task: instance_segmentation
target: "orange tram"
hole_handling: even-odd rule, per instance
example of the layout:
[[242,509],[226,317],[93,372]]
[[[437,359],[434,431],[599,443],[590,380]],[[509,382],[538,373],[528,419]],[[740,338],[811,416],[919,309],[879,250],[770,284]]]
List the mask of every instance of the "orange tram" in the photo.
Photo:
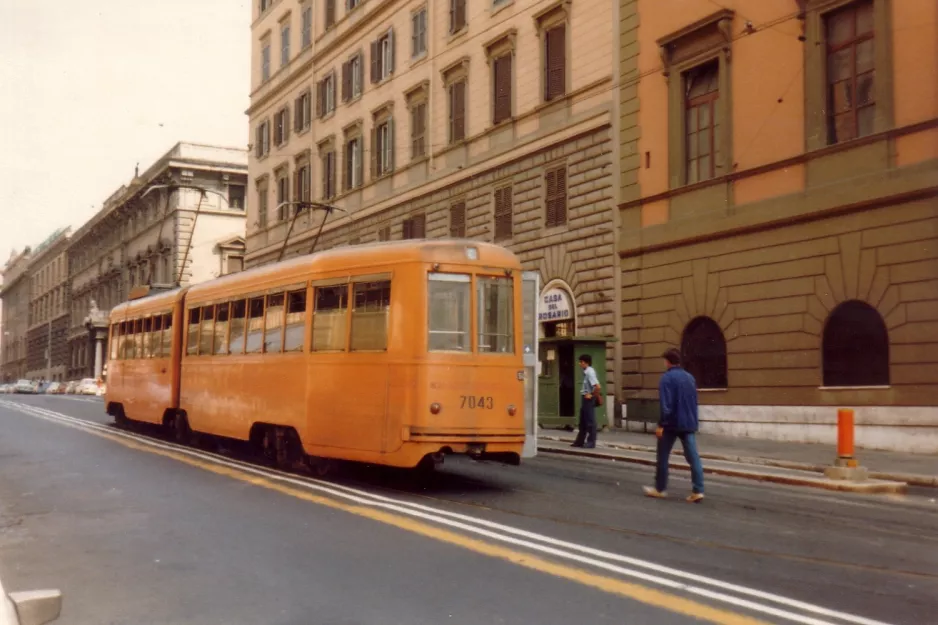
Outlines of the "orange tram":
[[434,467],[449,453],[519,465],[525,440],[520,261],[503,247],[479,242],[414,240],[334,249],[241,272],[189,287],[149,295],[120,304],[111,312],[106,410],[121,425],[139,421],[163,426],[184,444],[201,434],[248,441],[260,452],[285,467],[305,460],[320,468],[337,459],[400,467]]

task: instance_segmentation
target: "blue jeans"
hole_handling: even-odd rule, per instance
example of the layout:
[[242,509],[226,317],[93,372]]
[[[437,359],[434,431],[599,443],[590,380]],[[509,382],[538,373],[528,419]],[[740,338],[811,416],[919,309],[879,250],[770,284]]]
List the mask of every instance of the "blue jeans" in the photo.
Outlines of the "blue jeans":
[[579,416],[579,430],[575,441],[575,445],[580,446],[595,447],[597,432],[597,424],[595,416],[595,398],[589,400],[581,396],[581,406]]
[[660,493],[667,489],[669,465],[669,458],[676,439],[681,439],[685,459],[691,467],[692,487],[694,493],[704,493],[703,468],[696,445],[695,434],[691,432],[679,432],[675,430],[666,428],[657,443],[657,456],[655,480],[655,487]]

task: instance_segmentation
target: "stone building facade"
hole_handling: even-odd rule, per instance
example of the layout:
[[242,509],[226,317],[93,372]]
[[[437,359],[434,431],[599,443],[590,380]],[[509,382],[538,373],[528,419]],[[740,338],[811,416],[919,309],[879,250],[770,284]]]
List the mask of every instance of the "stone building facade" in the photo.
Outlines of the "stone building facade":
[[[253,72],[250,116],[251,138],[246,266],[255,266],[308,251],[325,214],[296,210],[286,202],[308,199],[342,208],[327,219],[317,249],[404,238],[463,237],[502,244],[518,253],[526,269],[539,271],[542,285],[559,292],[572,303],[562,331],[580,335],[613,336],[618,332],[615,261],[616,185],[615,95],[613,58],[614,4],[598,0],[516,1],[508,3],[430,2],[423,0],[368,1],[330,4],[284,0],[256,3],[253,27]],[[607,355],[608,388],[615,388],[617,347],[611,343]],[[546,333],[556,331],[557,319],[544,326]]]
[[929,0],[801,0],[797,2],[685,2],[677,13],[651,0],[621,0],[620,65],[621,232],[618,239],[623,335],[623,386],[629,421],[654,420],[663,349],[679,346],[700,387],[702,431],[786,440],[834,442],[837,407],[856,409],[858,445],[905,451],[938,453],[938,60],[935,27],[938,5]]
[[3,302],[0,329],[3,333],[2,356],[0,363],[0,378],[5,382],[14,382],[19,379],[25,379],[27,372],[27,336],[29,325],[30,286],[28,273],[30,262],[31,250],[28,246],[21,252],[12,252],[3,269],[3,283],[0,289],[0,298]]
[[30,260],[29,275],[30,300],[29,305],[27,344],[27,378],[36,380],[65,381],[67,376],[68,352],[67,346],[69,299],[68,249],[71,229],[65,228],[56,231],[34,249]]
[[93,306],[105,313],[127,298],[131,288],[144,285],[185,285],[217,277],[228,256],[243,256],[244,248],[236,243],[244,235],[247,158],[244,150],[179,142],[144,172],[137,175],[108,198],[99,212],[73,234],[69,251],[71,290],[68,341],[69,360],[68,375],[71,380],[94,375],[94,347],[87,321]]

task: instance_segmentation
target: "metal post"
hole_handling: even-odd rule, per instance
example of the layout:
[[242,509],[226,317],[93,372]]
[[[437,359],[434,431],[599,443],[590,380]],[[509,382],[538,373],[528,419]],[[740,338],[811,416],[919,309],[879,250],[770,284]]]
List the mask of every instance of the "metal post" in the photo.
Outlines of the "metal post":
[[857,467],[857,462],[854,456],[854,411],[851,409],[839,409],[837,417],[838,419],[838,458],[839,462],[842,466]]

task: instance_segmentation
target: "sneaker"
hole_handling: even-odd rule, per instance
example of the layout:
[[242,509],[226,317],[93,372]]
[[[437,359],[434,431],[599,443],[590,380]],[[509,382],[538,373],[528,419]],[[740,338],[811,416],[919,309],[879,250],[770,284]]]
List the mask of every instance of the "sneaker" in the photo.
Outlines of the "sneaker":
[[690,503],[698,503],[702,501],[705,497],[703,493],[693,493],[687,497],[686,501]]
[[647,486],[642,488],[645,496],[653,498],[667,498],[667,491],[658,491],[656,488]]

